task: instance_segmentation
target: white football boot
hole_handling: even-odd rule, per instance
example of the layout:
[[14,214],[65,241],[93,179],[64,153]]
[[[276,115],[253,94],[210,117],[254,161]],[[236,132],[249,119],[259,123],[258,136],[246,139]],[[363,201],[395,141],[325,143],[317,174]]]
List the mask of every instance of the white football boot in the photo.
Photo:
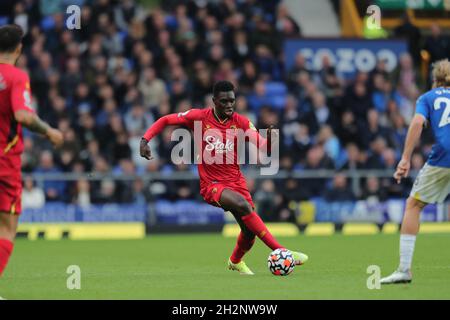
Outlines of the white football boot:
[[390,284],[407,283],[411,283],[412,281],[412,274],[409,270],[405,272],[405,271],[396,270],[395,272],[394,272],[390,275],[381,279],[380,280],[380,284]]

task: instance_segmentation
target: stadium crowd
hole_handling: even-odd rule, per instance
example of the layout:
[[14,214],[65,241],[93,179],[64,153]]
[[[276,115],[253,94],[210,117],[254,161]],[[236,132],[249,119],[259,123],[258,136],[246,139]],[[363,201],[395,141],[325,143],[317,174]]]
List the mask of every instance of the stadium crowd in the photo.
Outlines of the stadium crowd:
[[[137,1],[90,0],[34,0],[4,1],[10,5],[10,11],[1,12],[0,23],[16,22],[25,29],[24,52],[17,65],[30,73],[35,108],[41,117],[64,132],[65,140],[63,148],[54,154],[40,137],[26,134],[22,171],[32,173],[84,172],[125,174],[131,177],[148,172],[196,171],[194,165],[173,165],[170,159],[171,145],[169,128],[151,144],[156,159],[149,162],[139,156],[139,140],[147,128],[162,115],[210,106],[212,84],[219,80],[230,80],[238,87],[236,109],[250,118],[258,128],[266,128],[272,124],[280,129],[280,168],[289,172],[310,169],[393,169],[397,164],[417,97],[424,88],[417,85],[427,81],[421,78],[410,54],[404,53],[395,72],[387,73],[383,61],[379,61],[375,70],[369,73],[359,73],[350,81],[344,80],[325,56],[320,70],[309,70],[303,56],[298,54],[292,69],[284,71],[282,45],[284,37],[301,37],[301,28],[290,15],[286,7],[277,0],[161,1],[161,8],[144,9]],[[158,199],[199,199],[198,181],[157,181],[147,185],[138,178],[127,181],[102,180],[91,182],[82,179],[76,182],[46,181],[41,187],[28,178],[24,183],[24,200],[28,206],[40,205],[48,200],[82,204],[115,202],[126,203],[135,202],[142,203]],[[393,184],[391,180],[372,177],[364,180],[360,194],[354,194],[346,177],[337,173],[333,180],[317,179],[250,180],[249,187],[266,220],[289,219],[288,201],[322,196],[331,201],[348,200],[371,197],[382,198],[405,196],[410,186]],[[436,51],[435,60],[449,53],[439,28],[435,28],[425,43]],[[81,6],[81,29],[67,30],[65,9],[70,3]],[[433,141],[429,131],[425,138],[425,148],[415,151],[412,169],[419,169],[423,164]]]

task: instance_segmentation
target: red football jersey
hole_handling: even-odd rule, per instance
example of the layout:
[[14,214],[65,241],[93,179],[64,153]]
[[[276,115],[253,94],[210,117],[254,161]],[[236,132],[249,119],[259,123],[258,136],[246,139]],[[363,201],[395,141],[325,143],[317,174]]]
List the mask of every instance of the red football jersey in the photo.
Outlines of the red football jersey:
[[[185,125],[194,131],[194,143],[198,149],[199,139],[201,139],[201,155],[200,150],[196,150],[196,157],[200,179],[200,185],[201,187],[212,182],[218,182],[229,181],[227,182],[239,181],[242,177],[238,160],[238,143],[243,141],[238,139],[238,135],[232,133],[244,132],[251,141],[260,146],[266,143],[266,139],[259,135],[252,123],[244,116],[240,115],[235,112],[231,118],[221,122],[215,117],[213,108],[207,108],[205,109],[192,109],[182,113],[168,115],[158,119],[144,135],[145,140],[149,140],[157,134],[167,125]],[[195,138],[195,134],[201,127],[201,136]]]
[[14,112],[18,110],[25,110],[33,112],[31,105],[31,98],[30,83],[28,75],[26,73],[12,65],[8,64],[0,64],[0,155],[6,155],[4,154],[15,155],[20,154],[23,150],[22,126],[14,120]]

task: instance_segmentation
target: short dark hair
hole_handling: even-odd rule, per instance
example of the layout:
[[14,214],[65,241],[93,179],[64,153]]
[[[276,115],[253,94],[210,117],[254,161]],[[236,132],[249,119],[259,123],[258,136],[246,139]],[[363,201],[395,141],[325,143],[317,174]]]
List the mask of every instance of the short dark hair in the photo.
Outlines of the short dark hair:
[[213,87],[213,96],[216,97],[217,97],[220,92],[224,92],[233,91],[235,88],[233,84],[231,82],[227,81],[219,81],[215,83]]
[[23,34],[22,28],[15,24],[9,24],[0,27],[0,52],[7,53],[14,52],[22,40]]

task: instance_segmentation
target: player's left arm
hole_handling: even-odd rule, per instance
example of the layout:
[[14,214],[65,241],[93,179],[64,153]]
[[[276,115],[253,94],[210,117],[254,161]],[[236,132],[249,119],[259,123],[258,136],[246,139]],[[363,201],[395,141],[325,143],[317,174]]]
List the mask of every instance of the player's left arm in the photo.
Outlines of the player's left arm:
[[416,106],[416,113],[413,118],[410,124],[405,142],[405,144],[401,159],[394,174],[394,178],[400,183],[402,178],[406,178],[408,176],[410,168],[411,157],[415,147],[419,141],[424,127],[426,125],[428,116],[428,108],[424,100],[426,100],[422,97],[418,99]]
[[62,145],[63,141],[63,134],[58,130],[53,128],[44,121],[40,119],[31,106],[31,93],[28,75],[24,74],[18,74],[11,88],[11,105],[14,113],[14,117],[16,121],[32,131],[46,136],[52,143],[56,147]]

